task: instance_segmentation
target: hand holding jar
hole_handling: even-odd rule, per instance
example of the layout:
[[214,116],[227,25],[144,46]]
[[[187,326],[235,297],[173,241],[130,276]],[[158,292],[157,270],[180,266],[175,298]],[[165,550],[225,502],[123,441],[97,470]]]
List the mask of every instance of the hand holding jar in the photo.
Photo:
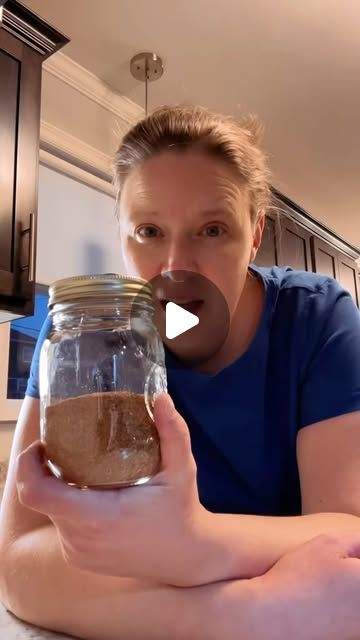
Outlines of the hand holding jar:
[[19,497],[23,505],[47,515],[56,526],[64,557],[70,563],[82,569],[106,575],[146,578],[179,586],[191,586],[202,581],[210,559],[210,549],[203,543],[206,530],[207,513],[199,501],[196,480],[196,466],[192,455],[188,428],[167,394],[161,394],[155,401],[154,412],[155,420],[160,439],[162,463],[160,472],[145,485],[114,490],[93,489],[82,491],[65,483],[50,473],[44,463],[44,448],[39,442],[32,445],[19,456],[17,477]]
[[19,497],[24,505],[48,515],[56,527],[65,560],[81,568],[106,575],[150,578],[174,584],[191,584],[200,579],[198,568],[204,556],[200,523],[208,516],[199,501],[196,480],[196,469],[187,426],[166,393],[166,375],[163,344],[154,322],[153,292],[147,281],[113,274],[69,278],[55,282],[50,288],[49,308],[52,321],[52,330],[43,345],[40,357],[41,443],[36,443],[20,456],[18,469]]

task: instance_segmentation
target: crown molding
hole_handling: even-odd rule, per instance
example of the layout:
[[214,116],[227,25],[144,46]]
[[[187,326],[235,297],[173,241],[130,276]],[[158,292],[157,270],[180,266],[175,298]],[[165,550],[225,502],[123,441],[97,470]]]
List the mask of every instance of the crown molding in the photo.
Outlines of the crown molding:
[[111,168],[111,157],[80,139],[59,128],[44,120],[41,120],[40,131],[40,145],[42,149],[86,169],[95,175],[102,178],[110,183],[112,179]]
[[0,25],[11,34],[41,55],[44,60],[69,42],[69,38],[55,29],[39,16],[31,11],[17,0],[0,0]]
[[90,186],[102,192],[114,197],[114,189],[112,184],[111,165],[111,157],[63,130],[43,120],[42,119],[40,127],[40,162],[44,165]]
[[129,99],[117,93],[95,75],[61,52],[57,52],[43,63],[43,68],[47,72],[56,77],[118,117],[127,125],[132,125],[144,116],[144,109]]
[[102,179],[70,162],[51,153],[42,149],[40,149],[39,157],[41,165],[45,166],[80,182],[112,197],[115,198],[114,189],[111,183]]

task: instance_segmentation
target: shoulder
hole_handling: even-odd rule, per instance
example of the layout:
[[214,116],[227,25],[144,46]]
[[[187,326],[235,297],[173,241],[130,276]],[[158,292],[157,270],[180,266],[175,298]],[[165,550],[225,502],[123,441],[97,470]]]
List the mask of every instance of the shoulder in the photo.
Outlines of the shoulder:
[[40,331],[35,348],[32,360],[28,382],[26,391],[26,395],[35,398],[39,398],[39,366],[40,354],[42,346],[52,329],[52,320],[50,315],[48,315],[45,320]]
[[271,318],[271,326],[274,334],[277,330],[283,341],[285,335],[294,340],[303,354],[314,349],[332,336],[336,335],[338,340],[340,332],[346,340],[351,336],[360,336],[360,313],[348,291],[335,279],[315,273],[299,271],[287,267],[255,268],[262,278],[266,289],[267,313]]
[[257,269],[264,281],[270,302],[268,312],[271,316],[271,324],[272,338],[278,336],[280,343],[285,343],[296,351],[302,370],[320,353],[327,353],[328,361],[324,356],[322,371],[326,371],[330,361],[340,360],[350,351],[357,354],[357,360],[360,352],[360,313],[348,291],[335,279],[315,273],[298,271],[290,268],[273,267]]
[[304,305],[313,307],[315,309],[321,310],[330,309],[339,297],[345,296],[350,297],[350,294],[342,287],[338,281],[330,277],[316,273],[296,270],[289,267],[256,267],[255,269],[263,280],[266,287],[271,286],[277,291],[277,303],[284,299],[290,301],[294,304],[298,301]]
[[52,329],[53,325],[51,316],[48,314],[41,328],[38,339],[37,344],[37,346],[41,346]]

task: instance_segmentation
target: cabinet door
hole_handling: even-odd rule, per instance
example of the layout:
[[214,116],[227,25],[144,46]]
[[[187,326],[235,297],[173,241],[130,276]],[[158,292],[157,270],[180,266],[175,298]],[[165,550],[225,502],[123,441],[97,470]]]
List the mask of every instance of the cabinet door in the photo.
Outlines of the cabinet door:
[[20,76],[20,62],[0,49],[0,147],[1,151],[0,166],[0,269],[10,273],[13,268],[13,257],[12,253],[13,237],[13,224],[14,210],[13,187],[15,178],[16,156],[16,146],[18,111],[18,96]]
[[315,236],[313,236],[311,240],[311,247],[313,266],[315,272],[337,279],[339,275],[338,270],[338,250],[336,249],[326,242]]
[[315,272],[327,275],[336,279],[341,283],[343,287],[349,291],[358,307],[360,306],[359,276],[356,262],[324,241],[314,236],[311,241],[313,265]]
[[351,294],[358,308],[360,305],[359,278],[359,274],[357,265],[355,261],[350,258],[339,252],[338,257],[338,278],[343,287],[347,289]]
[[306,271],[312,271],[310,244],[311,233],[298,224],[284,215],[281,218],[281,227],[279,247],[279,265],[284,266],[289,266],[295,269]]
[[267,215],[261,243],[254,263],[261,266],[271,266],[278,265],[279,239],[279,224],[278,217]]
[[33,309],[35,272],[35,250],[36,230],[35,219],[37,208],[37,181],[40,117],[41,73],[41,56],[5,31],[0,28],[0,85],[2,89],[0,93],[0,145],[1,149],[0,166],[0,308],[22,315],[31,314]]

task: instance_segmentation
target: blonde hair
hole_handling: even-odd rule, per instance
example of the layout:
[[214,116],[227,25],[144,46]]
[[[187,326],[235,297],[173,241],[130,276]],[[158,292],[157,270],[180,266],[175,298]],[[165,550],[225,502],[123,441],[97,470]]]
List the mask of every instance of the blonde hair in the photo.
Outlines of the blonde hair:
[[254,223],[267,212],[270,202],[270,189],[269,180],[270,176],[265,156],[259,145],[259,139],[263,129],[255,117],[239,122],[232,118],[212,112],[202,107],[165,106],[158,109],[132,127],[125,135],[114,157],[114,182],[118,205],[125,180],[131,169],[161,151],[177,151],[193,149],[200,149],[221,159],[234,169],[242,183],[248,189],[251,219]]

